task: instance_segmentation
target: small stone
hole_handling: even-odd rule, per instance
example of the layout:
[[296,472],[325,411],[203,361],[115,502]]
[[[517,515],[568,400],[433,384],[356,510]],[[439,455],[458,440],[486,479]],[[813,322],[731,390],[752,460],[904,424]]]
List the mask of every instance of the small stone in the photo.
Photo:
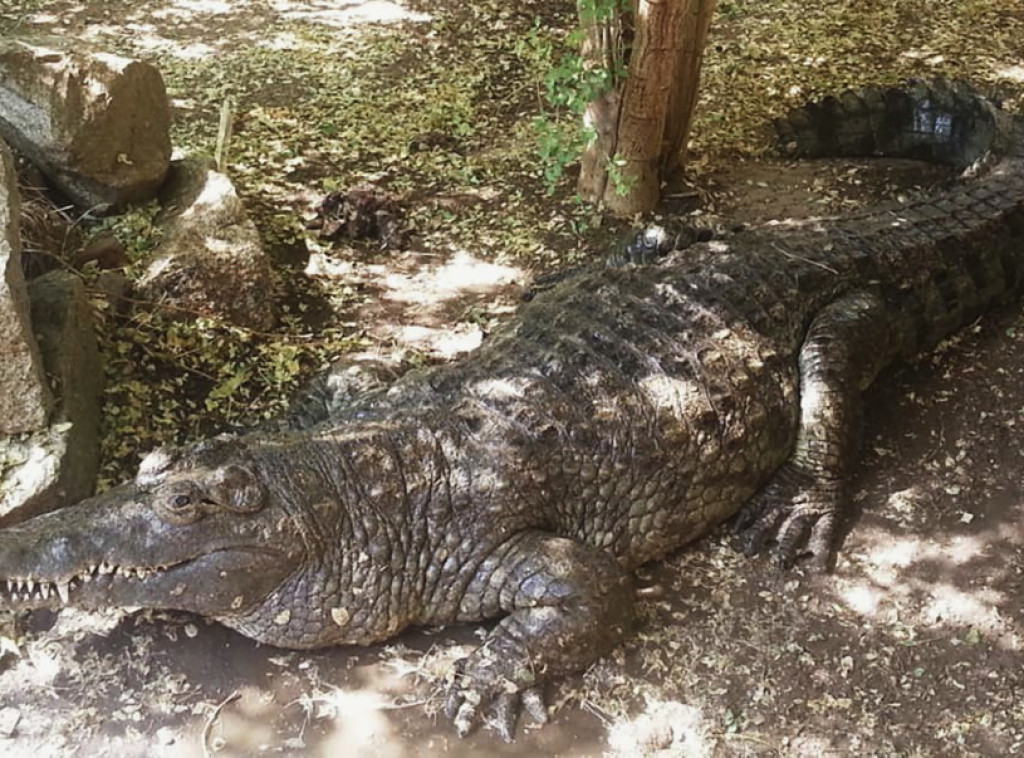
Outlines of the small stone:
[[343,627],[347,626],[350,620],[350,614],[345,608],[335,607],[330,610],[332,620],[339,626]]
[[283,610],[277,614],[274,618],[274,622],[279,625],[286,625],[290,621],[291,615],[291,610]]
[[198,630],[196,626],[191,623],[187,623],[184,627],[184,631],[186,636],[190,638],[195,638],[198,634]]
[[8,739],[14,736],[15,731],[22,715],[18,709],[11,707],[0,708],[0,739]]

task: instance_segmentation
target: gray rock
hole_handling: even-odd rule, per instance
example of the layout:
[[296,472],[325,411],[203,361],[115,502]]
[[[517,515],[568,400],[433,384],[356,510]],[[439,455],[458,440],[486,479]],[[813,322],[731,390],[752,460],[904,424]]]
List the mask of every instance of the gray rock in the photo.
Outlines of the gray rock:
[[32,317],[44,364],[59,399],[55,421],[51,426],[41,431],[0,440],[0,525],[12,523],[83,499],[93,492],[99,463],[99,422],[104,377],[101,366],[91,311],[85,287],[77,276],[63,271],[53,271],[29,283]]
[[40,429],[45,426],[52,406],[52,397],[46,382],[36,342],[32,334],[26,286],[21,266],[21,248],[19,228],[20,202],[14,166],[9,149],[0,140],[0,357],[0,436]]
[[273,295],[279,290],[277,280],[254,226],[228,177],[212,169],[208,162],[196,159],[173,162],[166,191],[160,197],[164,211],[158,219],[164,234],[137,286],[137,293],[142,297],[165,304],[169,314],[191,319],[199,315],[213,316],[240,326],[260,330],[272,328],[277,323],[277,310]]
[[75,204],[98,211],[111,210],[152,198],[164,180],[171,155],[169,104],[161,75],[152,65],[110,54],[61,51],[55,47],[24,41],[0,41],[0,135],[41,169]]
[[21,719],[21,713],[17,708],[9,707],[0,708],[0,738],[5,739],[9,739],[15,736],[17,726]]

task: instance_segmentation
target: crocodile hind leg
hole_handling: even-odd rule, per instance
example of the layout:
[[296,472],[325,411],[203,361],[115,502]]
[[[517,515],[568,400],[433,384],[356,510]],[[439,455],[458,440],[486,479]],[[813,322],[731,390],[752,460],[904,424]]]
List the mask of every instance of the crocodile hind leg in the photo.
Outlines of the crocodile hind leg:
[[633,594],[629,576],[608,553],[572,540],[534,531],[517,534],[484,560],[463,596],[460,612],[461,619],[479,619],[507,613],[486,637],[482,645],[456,665],[446,704],[446,714],[452,719],[460,736],[464,736],[488,710],[493,711],[495,726],[504,739],[511,741],[520,704],[537,720],[546,720],[546,712],[539,689],[553,675],[581,671],[618,644],[633,624]]
[[848,478],[855,462],[860,432],[861,409],[860,392],[874,380],[887,352],[888,329],[884,306],[875,295],[855,292],[836,301],[820,311],[812,323],[799,353],[800,397],[800,419],[796,443],[792,455],[765,488],[740,511],[736,524],[741,533],[740,546],[748,556],[757,553],[774,537],[776,559],[783,565],[790,565],[804,552],[810,552],[815,568],[824,569],[829,559],[835,525],[845,499]]

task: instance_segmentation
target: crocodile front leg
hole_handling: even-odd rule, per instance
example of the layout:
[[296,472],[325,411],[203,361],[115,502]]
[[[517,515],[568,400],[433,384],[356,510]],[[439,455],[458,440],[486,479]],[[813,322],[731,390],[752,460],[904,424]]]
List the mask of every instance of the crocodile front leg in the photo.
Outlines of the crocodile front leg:
[[859,445],[862,390],[869,385],[885,361],[889,340],[884,304],[874,295],[856,292],[831,303],[814,318],[799,354],[800,394],[800,424],[793,454],[766,487],[745,506],[737,518],[737,528],[742,532],[741,547],[748,556],[758,553],[770,538],[775,537],[775,558],[783,565],[793,564],[805,544],[816,568],[825,569],[831,550],[836,520],[847,493],[846,487]]
[[536,719],[543,721],[547,714],[539,691],[544,682],[555,675],[582,670],[617,645],[631,627],[634,618],[633,593],[629,576],[608,553],[575,541],[540,532],[525,532],[515,536],[484,561],[465,593],[459,614],[464,618],[480,618],[507,613],[476,651],[458,662],[445,709],[462,737],[480,720],[482,711],[493,707],[496,728],[505,740],[511,740],[521,702]]

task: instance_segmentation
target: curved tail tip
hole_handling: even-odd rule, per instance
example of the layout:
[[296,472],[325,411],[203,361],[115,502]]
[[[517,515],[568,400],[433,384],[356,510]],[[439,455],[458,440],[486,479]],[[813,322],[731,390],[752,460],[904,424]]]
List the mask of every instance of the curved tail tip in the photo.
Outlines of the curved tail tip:
[[899,87],[870,87],[847,91],[791,110],[787,115],[773,122],[783,153],[795,157],[855,157],[878,156],[924,160],[966,168],[989,154],[1018,155],[1024,152],[1024,129],[1020,119],[1002,110],[997,102],[984,96],[968,83],[936,80],[912,80]]

